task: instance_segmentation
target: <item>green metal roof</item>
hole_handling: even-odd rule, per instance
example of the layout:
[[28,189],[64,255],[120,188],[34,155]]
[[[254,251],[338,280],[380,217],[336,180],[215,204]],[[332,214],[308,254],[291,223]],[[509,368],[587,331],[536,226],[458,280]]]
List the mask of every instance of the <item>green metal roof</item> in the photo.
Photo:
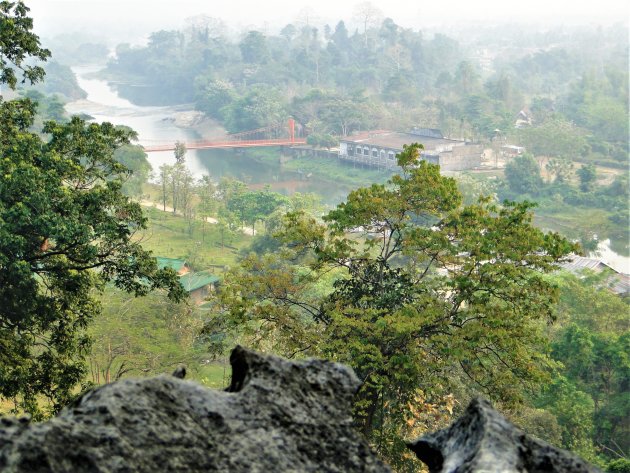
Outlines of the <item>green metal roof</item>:
[[156,257],[157,263],[159,269],[163,269],[169,267],[178,272],[183,269],[186,263],[185,260],[181,259],[162,257]]
[[195,290],[211,284],[217,283],[220,279],[219,277],[215,275],[209,270],[204,270],[206,271],[201,271],[192,273],[188,273],[180,277],[180,282],[184,288],[187,292],[191,292]]

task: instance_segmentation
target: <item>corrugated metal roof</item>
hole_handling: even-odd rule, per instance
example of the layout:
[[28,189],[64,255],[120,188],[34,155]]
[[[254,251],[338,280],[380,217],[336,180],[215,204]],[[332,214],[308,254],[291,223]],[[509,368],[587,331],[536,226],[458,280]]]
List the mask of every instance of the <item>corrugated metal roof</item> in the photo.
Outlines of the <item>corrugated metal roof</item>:
[[403,145],[407,145],[418,142],[423,144],[425,151],[431,151],[440,148],[465,145],[466,143],[462,141],[443,138],[436,138],[408,133],[394,132],[378,133],[371,135],[367,135],[352,137],[346,137],[340,141],[356,145],[366,145],[393,149],[399,151],[403,149]]
[[617,294],[621,295],[630,294],[630,276],[622,274],[617,274],[612,276],[609,280],[609,286],[610,290]]
[[156,257],[158,268],[163,269],[169,267],[173,269],[177,272],[181,271],[184,267],[186,263],[185,260],[181,259],[162,257]]
[[587,269],[598,272],[609,267],[599,260],[580,256],[575,256],[571,257],[571,260],[561,264],[562,268],[574,273],[578,272],[582,270]]
[[180,277],[180,282],[184,288],[187,292],[191,292],[195,290],[211,284],[217,283],[221,278],[215,275],[209,270],[204,270],[206,271],[202,271],[191,273],[186,274]]
[[436,138],[440,139],[444,138],[443,134],[442,134],[441,130],[437,129],[429,128],[418,127],[414,127],[410,132],[410,134],[426,137]]
[[582,270],[589,270],[598,273],[605,271],[610,272],[610,277],[606,278],[606,285],[610,290],[616,294],[621,295],[630,294],[630,276],[618,272],[600,260],[575,255],[568,261],[559,265],[564,269],[578,275]]

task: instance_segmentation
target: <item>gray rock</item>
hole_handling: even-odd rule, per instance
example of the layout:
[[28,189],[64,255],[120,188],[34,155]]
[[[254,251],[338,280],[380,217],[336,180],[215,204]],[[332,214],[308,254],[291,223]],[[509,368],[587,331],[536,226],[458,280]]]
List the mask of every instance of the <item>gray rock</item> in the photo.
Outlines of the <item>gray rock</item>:
[[227,391],[217,391],[171,376],[123,380],[94,389],[49,421],[33,424],[17,419],[0,419],[0,471],[5,472],[209,472],[390,472],[351,426],[350,405],[359,383],[352,370],[342,365],[323,361],[292,362],[271,356],[265,356],[237,347],[232,354],[233,379]]
[[598,472],[599,470],[568,452],[554,447],[545,442],[524,434],[494,409],[488,401],[475,399],[470,404],[464,414],[448,428],[422,437],[408,445],[429,468],[431,473],[475,473],[487,472],[522,473],[526,472],[575,473]]

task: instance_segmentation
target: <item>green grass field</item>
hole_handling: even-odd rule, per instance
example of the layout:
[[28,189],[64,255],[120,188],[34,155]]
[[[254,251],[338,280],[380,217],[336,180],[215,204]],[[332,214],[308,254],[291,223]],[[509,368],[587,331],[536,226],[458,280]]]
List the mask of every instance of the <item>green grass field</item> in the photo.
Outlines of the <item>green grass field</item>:
[[192,232],[187,221],[183,217],[154,208],[144,207],[145,213],[149,219],[148,228],[137,235],[144,248],[153,252],[155,256],[184,259],[196,270],[201,270],[217,266],[229,266],[234,264],[239,250],[248,245],[252,237],[239,232],[223,236],[223,247],[221,232],[216,225],[209,223],[204,224],[200,221],[196,221],[193,225]]
[[[392,174],[391,170],[380,169],[343,162],[334,157],[308,156],[302,157],[292,157],[281,165],[286,170],[298,172],[299,171],[305,174],[311,174],[317,178],[328,181],[333,181],[354,188],[361,186],[368,186],[374,183],[381,183],[386,181]],[[277,163],[279,159],[279,152],[275,149],[253,149],[247,151],[248,155],[261,162],[272,163]]]

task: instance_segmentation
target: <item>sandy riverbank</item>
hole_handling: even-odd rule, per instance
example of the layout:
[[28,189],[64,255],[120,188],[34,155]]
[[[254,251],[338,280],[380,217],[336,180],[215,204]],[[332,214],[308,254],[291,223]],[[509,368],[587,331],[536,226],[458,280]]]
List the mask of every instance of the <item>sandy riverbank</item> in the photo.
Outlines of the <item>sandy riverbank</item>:
[[200,137],[200,139],[207,140],[225,139],[228,135],[227,132],[219,122],[207,116],[202,112],[193,110],[183,111],[173,113],[171,118],[170,118],[175,126],[194,130]]

